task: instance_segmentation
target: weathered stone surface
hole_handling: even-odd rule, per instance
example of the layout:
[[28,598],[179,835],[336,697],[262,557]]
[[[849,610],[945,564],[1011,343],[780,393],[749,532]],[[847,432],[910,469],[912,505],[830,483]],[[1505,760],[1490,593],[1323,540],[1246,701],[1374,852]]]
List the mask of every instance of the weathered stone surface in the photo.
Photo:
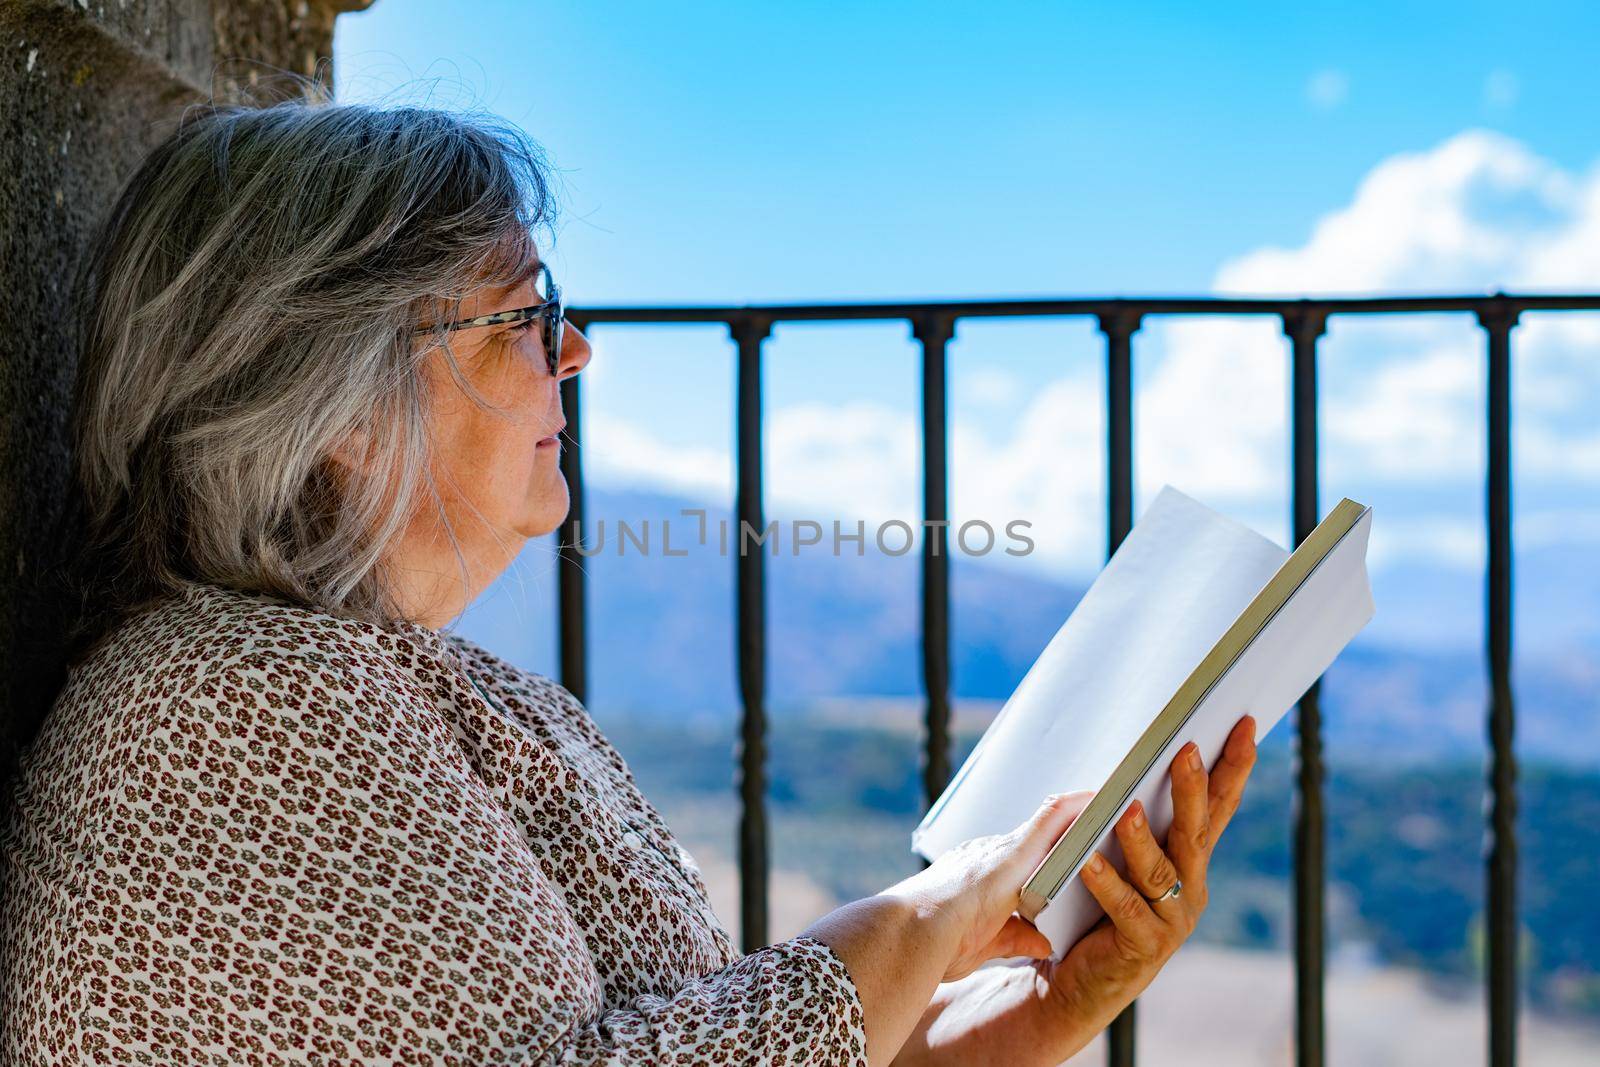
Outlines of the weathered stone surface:
[[172,125],[186,106],[209,99],[267,101],[302,88],[274,75],[281,70],[312,77],[331,88],[331,34],[336,13],[368,6],[369,0],[0,0],[0,680],[0,776],[8,770],[15,746],[28,737],[60,684],[62,665],[59,636],[65,617],[46,573],[54,549],[74,536],[62,507],[70,477],[67,424],[75,359],[70,284],[86,239],[139,159]]

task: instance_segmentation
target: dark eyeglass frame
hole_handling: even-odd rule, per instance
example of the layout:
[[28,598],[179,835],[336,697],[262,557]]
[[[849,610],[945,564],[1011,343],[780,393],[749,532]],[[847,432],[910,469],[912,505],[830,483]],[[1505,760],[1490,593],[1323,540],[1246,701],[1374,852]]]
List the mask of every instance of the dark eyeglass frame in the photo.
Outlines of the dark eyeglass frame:
[[[547,264],[541,264],[539,269],[549,298],[538,304],[448,323],[442,327],[446,331],[524,321],[535,318],[540,319],[540,335],[547,359],[547,366],[552,377],[558,377],[561,363],[561,351],[564,332],[564,316],[561,293]],[[431,333],[442,328],[436,326],[419,326],[413,333]]]

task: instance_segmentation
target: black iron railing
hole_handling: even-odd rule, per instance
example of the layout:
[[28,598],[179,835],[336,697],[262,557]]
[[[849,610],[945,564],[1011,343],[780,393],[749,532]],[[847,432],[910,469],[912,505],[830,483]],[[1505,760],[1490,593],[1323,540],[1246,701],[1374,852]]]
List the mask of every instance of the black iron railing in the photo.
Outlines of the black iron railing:
[[[1393,297],[1301,300],[1204,298],[1076,299],[726,307],[622,307],[573,309],[567,316],[580,330],[596,323],[724,323],[737,347],[736,432],[737,520],[760,532],[765,526],[762,484],[762,345],[775,322],[906,320],[921,348],[923,454],[922,657],[926,704],[923,786],[930,805],[950,777],[949,562],[947,548],[947,436],[946,347],[960,318],[1093,316],[1106,339],[1108,426],[1108,556],[1127,534],[1133,522],[1132,340],[1146,316],[1266,316],[1278,318],[1291,344],[1292,519],[1297,545],[1318,522],[1317,346],[1330,316],[1438,313],[1472,314],[1487,336],[1487,504],[1486,647],[1489,673],[1486,855],[1488,1059],[1492,1067],[1509,1067],[1516,1061],[1517,971],[1514,709],[1511,677],[1512,595],[1510,334],[1523,312],[1600,311],[1600,295]],[[765,563],[760,551],[736,553],[738,666],[742,713],[739,748],[741,941],[747,952],[768,944],[768,850],[765,799]],[[1297,1062],[1304,1067],[1324,1064],[1325,868],[1322,749],[1318,686],[1314,684],[1298,703],[1294,843],[1294,922]],[[570,445],[561,458],[573,499],[569,520],[562,530],[559,572],[561,681],[581,699],[587,699],[584,569],[575,548],[585,524],[578,377],[563,383]],[[1121,1067],[1135,1062],[1132,1006],[1110,1028],[1110,1062]]]

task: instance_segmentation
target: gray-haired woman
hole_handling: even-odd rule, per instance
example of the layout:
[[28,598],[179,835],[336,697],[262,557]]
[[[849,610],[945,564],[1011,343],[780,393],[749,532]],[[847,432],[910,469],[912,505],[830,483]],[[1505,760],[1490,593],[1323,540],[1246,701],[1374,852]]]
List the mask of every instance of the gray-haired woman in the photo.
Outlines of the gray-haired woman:
[[1149,982],[1204,909],[1206,862],[1254,763],[1253,724],[1243,721],[1212,776],[1186,751],[1172,767],[1176,824],[1164,851],[1133,809],[1117,825],[1130,876],[1101,863],[1083,876],[1111,917],[1056,964],[1042,935],[1014,913],[1021,883],[1077,811],[1082,797],[1052,798],[1012,833],[974,841],[894,886],[825,915],[799,936],[741,956],[709,908],[701,875],[582,706],[563,688],[442,631],[531,538],[556,528],[568,508],[560,467],[560,382],[591,359],[533,242],[551,207],[542,156],[522,135],[488,120],[422,109],[289,104],[191,114],[134,174],[91,252],[75,427],[79,485],[91,540],[81,572],[87,623],[65,686],[20,767],[3,844],[0,1058],[5,1064],[381,1062],[475,1064],[510,1062],[729,1064],[1056,1063],[1079,1048]]

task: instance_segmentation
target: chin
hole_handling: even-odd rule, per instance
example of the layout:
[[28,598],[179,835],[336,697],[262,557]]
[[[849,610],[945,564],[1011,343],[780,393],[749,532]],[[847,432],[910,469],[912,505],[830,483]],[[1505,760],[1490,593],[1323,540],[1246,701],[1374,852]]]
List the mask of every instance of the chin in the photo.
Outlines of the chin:
[[526,520],[518,525],[518,532],[529,538],[534,538],[548,534],[558,529],[568,516],[570,503],[568,491],[564,480],[559,480],[556,490],[544,493],[535,504]]

